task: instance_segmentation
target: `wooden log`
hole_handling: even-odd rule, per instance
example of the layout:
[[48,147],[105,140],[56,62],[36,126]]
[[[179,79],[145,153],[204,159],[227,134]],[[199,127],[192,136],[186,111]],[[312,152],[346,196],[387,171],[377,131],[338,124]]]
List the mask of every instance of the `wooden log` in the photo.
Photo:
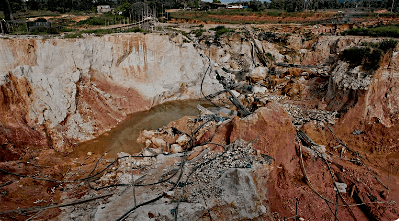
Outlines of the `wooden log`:
[[215,93],[208,95],[202,98],[199,99],[201,100],[211,99],[223,93],[227,92],[227,90],[221,90],[223,91],[219,91]]
[[216,77],[219,82],[220,83],[221,83],[226,91],[231,95],[229,98],[229,99],[237,108],[240,113],[245,117],[251,114],[251,113],[238,99],[232,92],[232,91],[229,89],[238,85],[232,79],[232,82],[229,80],[219,75],[217,71],[215,71],[216,73]]
[[259,60],[262,64],[262,65],[266,67],[267,65],[267,60],[264,54],[263,48],[262,50],[261,50],[257,43],[252,34],[248,29],[244,27],[244,29],[247,33],[250,39],[253,43],[255,51]]
[[245,117],[251,114],[251,113],[238,99],[230,90],[227,90],[231,96],[229,98],[230,101],[236,106],[238,110],[243,116],[244,117]]

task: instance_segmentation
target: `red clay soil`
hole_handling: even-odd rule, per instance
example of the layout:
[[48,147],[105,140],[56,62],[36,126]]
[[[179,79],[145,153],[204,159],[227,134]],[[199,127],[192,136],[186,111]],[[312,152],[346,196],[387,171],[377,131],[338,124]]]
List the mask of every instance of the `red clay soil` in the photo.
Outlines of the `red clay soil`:
[[311,16],[307,17],[303,17],[299,16],[295,17],[283,16],[279,17],[275,16],[253,15],[246,16],[234,15],[208,15],[209,18],[217,20],[227,21],[229,20],[233,21],[250,22],[271,22],[275,23],[280,22],[286,23],[293,22],[303,22],[316,21],[335,17],[334,16],[333,14],[327,15],[325,15],[316,13]]
[[[336,192],[333,186],[333,181],[325,162],[321,159],[313,157],[302,145],[303,161],[309,181],[305,177],[301,163],[298,144],[295,139],[296,131],[291,122],[291,118],[277,105],[271,103],[245,119],[234,118],[231,123],[221,128],[212,141],[226,144],[240,138],[252,142],[255,149],[274,158],[272,172],[258,175],[268,177],[266,185],[268,198],[264,199],[264,204],[269,205],[274,219],[290,218],[296,214],[306,219],[313,220],[334,220],[335,208],[334,203],[329,203],[330,209],[325,201],[316,194],[310,187],[310,182],[323,197],[333,202],[336,200]],[[342,197],[346,200],[339,199],[339,204],[353,204],[363,202],[398,200],[398,178],[397,171],[389,180],[386,173],[368,160],[363,161],[378,177],[381,181],[390,186],[390,191],[386,190],[366,168],[335,156],[331,156],[330,165],[336,180],[348,184],[347,193],[342,193]],[[10,175],[2,174],[0,180],[2,184],[12,180],[12,183],[1,188],[1,198],[0,211],[6,211],[14,209],[48,204],[60,201],[61,197],[78,198],[86,192],[85,188],[74,188],[67,190],[67,183],[61,186],[56,183],[25,178],[21,179]],[[14,173],[25,174],[49,174],[48,178],[60,180],[67,176],[68,171],[77,172],[78,167],[81,172],[74,176],[70,180],[81,178],[88,174],[99,156],[90,156],[84,161],[80,158],[81,164],[75,164],[65,159],[55,157],[55,150],[47,149],[26,154],[18,161],[2,163],[1,167]],[[364,220],[368,219],[385,220],[392,220],[398,218],[399,210],[396,204],[374,203],[363,207],[355,206],[349,208],[340,206],[336,217],[340,220]],[[341,150],[332,148],[338,144],[327,128],[317,124],[309,123],[302,128],[316,143],[326,145],[328,150],[338,156]],[[54,219],[60,212],[59,208],[45,211],[37,216],[38,219]],[[352,148],[349,137],[354,136],[340,130],[341,122],[332,129],[337,131],[337,135]],[[28,218],[27,214],[18,214],[0,215],[3,220],[20,219]],[[350,152],[343,153],[343,158],[355,158]],[[213,134],[205,133],[201,139],[206,139]],[[178,128],[184,131],[190,131],[186,124],[182,124],[187,128]],[[179,121],[187,121],[188,117]],[[373,131],[381,127],[375,127]],[[387,158],[395,161],[395,158]]]
[[[270,16],[262,14],[262,15],[258,14],[244,15],[219,15],[209,14],[202,18],[208,21],[205,22],[209,24],[214,23],[218,23],[220,22],[214,22],[218,20],[222,22],[221,23],[230,21],[234,21],[234,23],[241,22],[251,23],[254,22],[277,23],[305,22],[316,21],[327,19],[335,18],[335,13],[311,13],[313,14],[305,13],[299,13],[293,16],[287,15],[282,14],[281,16]],[[171,23],[180,22],[184,21],[190,23],[201,23],[201,21],[194,18],[195,14],[185,14],[186,18],[176,19],[172,18]]]
[[[323,22],[321,21],[335,18],[336,14],[332,13],[313,13],[310,17],[309,14],[303,14],[299,13],[298,15],[292,16],[283,15],[281,16],[272,16],[255,14],[249,15],[217,15],[209,14],[200,19],[196,19],[194,14],[186,14],[184,18],[172,18],[168,23],[181,23],[204,24],[217,24],[240,23],[293,23],[316,22]],[[361,23],[364,22],[380,22],[384,23],[398,21],[399,18],[387,18],[364,17],[360,18],[350,18],[355,22]]]
[[[332,220],[335,216],[336,191],[334,189],[333,179],[325,161],[320,158],[316,158],[309,153],[302,144],[302,152],[304,165],[308,179],[305,175],[300,158],[299,146],[295,138],[296,131],[291,122],[291,118],[275,104],[268,104],[265,109],[260,110],[246,119],[234,118],[230,124],[219,130],[219,134],[211,140],[216,143],[227,143],[238,138],[253,142],[253,147],[263,153],[274,158],[273,169],[269,174],[267,186],[268,198],[262,203],[269,205],[274,219],[281,219],[291,217],[297,214],[308,220]],[[329,163],[335,182],[347,183],[347,193],[342,193],[338,200],[339,204],[337,216],[338,220],[392,220],[399,217],[399,207],[393,203],[384,203],[393,200],[397,201],[399,181],[397,175],[393,175],[389,182],[381,168],[375,168],[368,160],[363,161],[384,184],[390,183],[390,192],[363,166],[344,160],[356,157],[349,152],[343,154],[343,159],[334,156],[340,154],[340,149],[331,148],[339,144],[326,126],[316,125],[310,123],[302,128],[316,143],[327,146],[327,151],[332,153]],[[201,140],[207,140],[213,133],[205,133]],[[367,205],[347,207],[343,205],[351,205],[364,202]],[[316,194],[315,190],[323,197],[330,202],[328,203]],[[354,145],[353,150],[359,150]],[[313,191],[310,184],[315,188]],[[337,133],[340,137],[341,133]]]
[[[68,157],[64,157],[53,149],[42,149],[27,153],[18,160],[5,162],[0,163],[0,168],[5,171],[0,171],[0,220],[25,220],[38,213],[35,217],[35,220],[57,220],[57,217],[62,211],[58,208],[49,209],[41,211],[5,213],[3,212],[19,209],[42,206],[53,205],[64,203],[66,199],[77,200],[89,191],[87,185],[80,185],[83,181],[68,183],[61,183],[49,181],[48,180],[68,180],[70,181],[82,179],[88,176],[95,166],[97,159],[101,156],[97,155],[88,156],[86,159],[81,159],[73,160]],[[104,167],[104,161],[98,164],[96,172]],[[35,179],[28,177],[20,177],[23,176],[32,176],[46,179],[47,181]],[[8,173],[20,174],[16,176]]]

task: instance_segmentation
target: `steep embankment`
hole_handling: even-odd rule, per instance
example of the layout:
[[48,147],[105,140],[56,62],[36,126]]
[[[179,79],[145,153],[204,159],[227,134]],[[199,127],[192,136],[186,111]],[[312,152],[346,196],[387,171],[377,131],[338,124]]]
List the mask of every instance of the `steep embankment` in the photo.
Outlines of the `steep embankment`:
[[[202,58],[194,47],[189,44],[178,45],[170,41],[168,36],[135,34],[117,34],[101,37],[91,37],[80,39],[0,39],[0,79],[1,91],[0,95],[1,125],[2,129],[0,135],[3,147],[8,144],[7,152],[12,146],[45,145],[53,146],[59,151],[67,151],[67,147],[73,142],[78,142],[88,140],[113,127],[129,113],[147,109],[156,104],[169,100],[196,98],[200,96],[200,88],[201,78],[207,66],[207,60]],[[206,81],[203,89],[209,94],[212,81]]]

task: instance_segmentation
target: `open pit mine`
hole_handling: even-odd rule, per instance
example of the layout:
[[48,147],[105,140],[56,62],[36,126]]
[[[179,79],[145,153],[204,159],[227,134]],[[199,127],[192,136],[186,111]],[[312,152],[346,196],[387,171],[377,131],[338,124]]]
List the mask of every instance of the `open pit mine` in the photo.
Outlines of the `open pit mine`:
[[[210,25],[205,25],[205,31],[195,32],[198,26],[169,28],[163,33],[124,33],[76,38],[13,36],[0,38],[0,220],[271,220],[395,220],[399,218],[399,70],[399,56],[397,42],[393,39],[318,34],[301,25],[232,25],[222,36],[216,36]],[[192,31],[184,35],[178,29]]]

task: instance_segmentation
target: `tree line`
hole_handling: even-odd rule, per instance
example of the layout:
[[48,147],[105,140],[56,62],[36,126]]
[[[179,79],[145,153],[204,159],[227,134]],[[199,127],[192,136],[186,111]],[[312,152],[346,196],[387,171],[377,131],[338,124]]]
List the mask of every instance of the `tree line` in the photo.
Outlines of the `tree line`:
[[73,10],[78,11],[92,11],[96,6],[101,5],[109,5],[113,8],[116,8],[127,3],[131,5],[138,2],[147,4],[151,7],[155,6],[161,8],[180,8],[185,4],[189,4],[194,3],[199,1],[197,0],[133,0],[30,0],[26,1],[22,0],[0,0],[0,11],[8,10],[7,4],[9,4],[12,12],[15,12],[23,10],[47,10],[54,11],[65,12]]
[[266,3],[265,7],[272,9],[283,9],[290,12],[297,11],[309,10],[330,9],[336,9],[357,8],[364,8],[372,10],[373,9],[386,9],[393,12],[399,12],[398,4],[395,5],[395,0],[271,0],[270,3]]
[[[4,12],[7,21],[10,19],[10,13],[27,10],[44,10],[57,11],[63,13],[71,11],[95,11],[97,5],[109,5],[113,8],[117,8],[124,13],[125,16],[131,16],[132,13],[139,13],[134,9],[141,8],[140,5],[144,5],[154,11],[161,12],[169,8],[181,8],[185,7],[198,8],[199,4],[199,0],[27,0],[0,0],[0,10]],[[399,12],[399,8],[397,2],[395,5],[395,0],[272,0],[268,1],[251,0],[249,1],[239,1],[236,3],[248,6],[249,10],[258,11],[266,9],[276,9],[285,10],[289,12],[308,10],[331,9],[354,8],[361,8],[361,7],[370,9],[377,8],[384,8],[394,12]]]
[[275,9],[284,10],[290,12],[309,10],[332,9],[362,8],[371,10],[376,9],[386,9],[393,12],[399,12],[399,5],[393,0],[273,0],[267,1],[252,0],[244,2],[240,1],[234,3],[243,5],[254,11],[261,11],[265,9]]

